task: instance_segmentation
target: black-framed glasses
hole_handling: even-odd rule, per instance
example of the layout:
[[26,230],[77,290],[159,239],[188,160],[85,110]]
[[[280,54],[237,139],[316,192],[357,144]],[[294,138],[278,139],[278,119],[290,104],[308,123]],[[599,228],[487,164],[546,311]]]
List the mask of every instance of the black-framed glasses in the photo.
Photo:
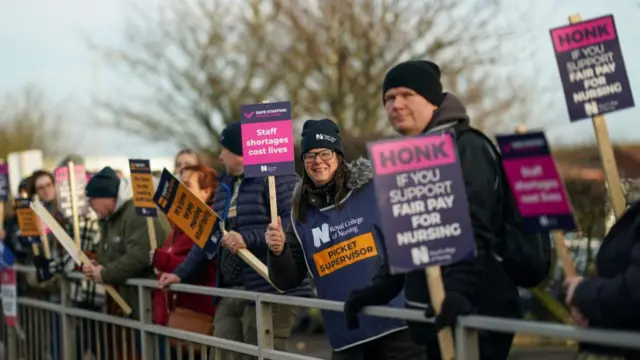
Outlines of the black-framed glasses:
[[329,149],[325,150],[324,150],[316,152],[312,152],[310,151],[304,154],[304,161],[308,163],[311,163],[315,161],[318,156],[321,160],[326,161],[333,159],[335,152],[332,150],[327,150]]

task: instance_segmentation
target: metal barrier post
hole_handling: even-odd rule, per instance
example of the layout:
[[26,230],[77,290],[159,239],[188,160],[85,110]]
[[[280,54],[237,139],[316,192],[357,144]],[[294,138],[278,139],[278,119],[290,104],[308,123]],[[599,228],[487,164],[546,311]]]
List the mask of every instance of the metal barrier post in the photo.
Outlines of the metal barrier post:
[[74,344],[76,344],[75,333],[75,319],[64,311],[72,306],[70,299],[70,283],[65,279],[61,278],[59,283],[60,285],[60,300],[63,311],[57,315],[60,317],[60,326],[62,345],[62,357],[65,359],[75,359],[76,356]]
[[263,349],[274,350],[274,336],[272,314],[272,304],[263,302],[260,294],[257,294],[255,303],[256,309],[257,332],[258,338],[258,359],[263,360],[264,356],[262,352]]
[[17,339],[18,337],[16,333],[16,329],[13,327],[8,327],[7,330],[8,330],[7,335],[7,344],[8,342],[6,349],[8,357],[8,359],[17,359],[19,358],[18,354]]
[[466,327],[462,324],[458,323],[455,329],[455,336],[456,358],[459,360],[480,360],[479,354],[478,331],[475,329]]
[[[152,317],[153,315],[151,289],[138,285],[138,291],[140,315],[140,321],[144,324],[152,324]],[[141,341],[141,353],[142,359],[155,359],[160,354],[154,354],[154,343],[153,335],[149,333],[142,328],[140,331]]]

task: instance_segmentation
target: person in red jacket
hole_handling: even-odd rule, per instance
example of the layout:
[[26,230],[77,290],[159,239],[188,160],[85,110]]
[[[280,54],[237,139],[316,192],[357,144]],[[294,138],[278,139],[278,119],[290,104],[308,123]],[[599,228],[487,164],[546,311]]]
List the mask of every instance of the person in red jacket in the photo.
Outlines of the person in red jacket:
[[[154,293],[153,307],[154,311],[154,323],[164,325],[168,322],[170,310],[176,307],[189,309],[201,313],[213,316],[215,312],[215,307],[210,296],[185,293],[175,293],[159,290]],[[158,270],[158,280],[165,273],[172,273],[182,263],[194,244],[192,240],[174,224],[173,231],[164,243],[163,247],[150,252],[150,260],[154,268]],[[210,205],[213,199],[217,185],[217,175],[214,169],[203,165],[192,165],[182,169],[180,176],[180,181],[200,199]],[[215,261],[209,262],[198,280],[192,284],[196,285],[214,287],[216,277],[216,270]],[[172,302],[175,297],[175,304]]]

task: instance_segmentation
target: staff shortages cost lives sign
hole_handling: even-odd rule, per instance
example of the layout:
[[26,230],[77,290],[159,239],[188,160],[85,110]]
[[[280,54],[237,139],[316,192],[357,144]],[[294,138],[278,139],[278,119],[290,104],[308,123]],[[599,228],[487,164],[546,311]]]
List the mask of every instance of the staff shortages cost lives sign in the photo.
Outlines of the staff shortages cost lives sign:
[[550,30],[565,96],[571,122],[618,110],[634,107],[634,102],[622,54],[613,16],[606,16]]
[[454,141],[450,133],[377,142],[369,145],[369,152],[373,161],[375,174],[374,182],[388,259],[392,272],[396,273],[422,269],[426,267],[449,264],[474,255],[475,247],[464,184]]

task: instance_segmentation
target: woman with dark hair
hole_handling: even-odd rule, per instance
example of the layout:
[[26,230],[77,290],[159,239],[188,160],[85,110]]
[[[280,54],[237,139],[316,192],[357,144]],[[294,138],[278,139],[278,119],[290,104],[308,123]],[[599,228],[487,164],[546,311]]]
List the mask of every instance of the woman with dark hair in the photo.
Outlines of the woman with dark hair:
[[[346,163],[338,127],[332,120],[307,120],[303,126],[301,148],[305,171],[302,182],[295,191],[292,203],[291,221],[286,230],[282,229],[281,222],[269,225],[265,238],[270,251],[268,261],[270,279],[276,287],[285,291],[300,285],[308,274],[313,276],[319,298],[337,301],[345,301],[352,290],[368,285],[383,261],[382,241],[381,234],[377,226],[378,221],[372,180],[373,172],[370,161],[359,159],[352,163]],[[403,321],[363,315],[350,321],[362,323],[358,330],[348,330],[344,312],[322,311],[322,316],[333,352],[332,359],[397,359],[425,359],[424,348],[414,344]],[[390,301],[391,306],[404,307],[403,294]]]
[[202,162],[199,156],[195,151],[191,149],[186,148],[179,151],[176,155],[174,159],[174,175],[179,178],[182,170],[186,167],[194,165],[201,165]]
[[[192,240],[179,228],[174,225],[173,231],[164,243],[163,247],[150,252],[150,259],[152,266],[158,270],[158,278],[160,279],[167,274],[172,274],[177,267],[182,263],[194,244]],[[213,302],[209,296],[183,293],[167,296],[170,303],[166,304],[164,291],[157,291],[154,296],[154,322],[163,325],[167,323],[171,307],[177,307],[186,308],[213,317],[214,311]],[[211,205],[217,185],[217,174],[212,168],[202,165],[191,165],[182,169],[181,182],[202,201]],[[212,287],[215,282],[215,261],[210,261],[202,271],[199,279],[193,284]]]
[[29,198],[33,198],[35,194],[39,197],[40,201],[44,202],[45,207],[52,213],[56,211],[56,194],[55,179],[52,173],[44,170],[37,170],[31,175],[29,184],[28,185],[28,194]]

